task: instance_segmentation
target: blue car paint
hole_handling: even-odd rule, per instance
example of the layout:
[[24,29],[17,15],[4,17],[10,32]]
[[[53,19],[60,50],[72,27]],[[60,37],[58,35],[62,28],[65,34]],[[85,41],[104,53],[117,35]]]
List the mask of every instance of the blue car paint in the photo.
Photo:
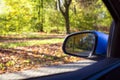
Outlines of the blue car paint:
[[96,54],[105,55],[107,52],[108,39],[108,35],[102,32],[97,31],[93,31],[93,33],[97,35],[97,43],[95,52]]

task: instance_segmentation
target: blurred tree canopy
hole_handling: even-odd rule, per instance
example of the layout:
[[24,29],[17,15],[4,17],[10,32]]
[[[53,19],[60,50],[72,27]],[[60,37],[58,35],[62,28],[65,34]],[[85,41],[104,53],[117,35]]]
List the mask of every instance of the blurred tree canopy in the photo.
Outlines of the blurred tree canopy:
[[[1,36],[3,34],[19,33],[28,32],[37,32],[56,33],[66,33],[84,30],[94,30],[107,31],[107,30],[109,27],[112,19],[109,13],[105,7],[101,0],[4,0],[0,0],[0,32]],[[67,9],[67,5],[65,5],[65,1],[67,3],[70,1],[71,1],[68,6],[68,8]],[[64,15],[66,10],[66,15],[63,16],[63,13]],[[61,15],[61,11],[63,12]],[[58,4],[61,3],[61,5]],[[67,17],[68,19],[65,18]]]

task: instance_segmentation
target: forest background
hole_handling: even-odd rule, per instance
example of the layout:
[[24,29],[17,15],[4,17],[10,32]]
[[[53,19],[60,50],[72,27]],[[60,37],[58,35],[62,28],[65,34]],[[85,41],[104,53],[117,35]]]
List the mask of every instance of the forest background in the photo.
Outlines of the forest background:
[[[70,31],[73,32],[85,30],[94,30],[107,31],[109,28],[111,21],[111,17],[109,13],[105,7],[101,0],[71,0],[50,0],[0,0],[0,35],[15,34],[33,32],[39,32],[52,33],[65,34],[67,30],[66,30],[65,26],[66,22],[64,17],[61,13],[61,7],[65,13],[65,4],[66,6],[65,1],[70,1],[72,2],[68,4],[71,6],[68,6],[68,15],[69,19]],[[60,3],[58,2],[60,1]],[[60,6],[58,5],[60,4]],[[65,16],[67,16],[66,14]]]

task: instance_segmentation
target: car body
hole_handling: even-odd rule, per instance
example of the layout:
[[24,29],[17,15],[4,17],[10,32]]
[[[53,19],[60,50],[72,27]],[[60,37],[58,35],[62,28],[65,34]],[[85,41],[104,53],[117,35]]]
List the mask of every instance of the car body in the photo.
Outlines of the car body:
[[105,59],[89,66],[83,68],[75,71],[64,73],[56,74],[42,77],[32,78],[29,80],[120,80],[120,49],[119,51],[120,45],[120,1],[118,0],[103,0],[103,1],[111,14],[113,18],[113,22],[110,29],[109,39],[108,40],[107,55]]
[[103,55],[107,53],[108,37],[109,37],[107,34],[100,32],[96,31],[94,32],[98,37],[97,41],[98,39],[97,44],[95,51],[96,54],[102,54]]

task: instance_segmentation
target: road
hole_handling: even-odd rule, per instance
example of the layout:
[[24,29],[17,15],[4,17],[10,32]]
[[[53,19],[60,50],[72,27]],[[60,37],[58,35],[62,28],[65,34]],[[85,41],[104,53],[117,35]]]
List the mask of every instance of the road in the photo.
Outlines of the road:
[[91,64],[95,63],[97,61],[89,60],[81,60],[83,61],[74,62],[76,63],[65,64],[57,66],[44,67],[34,70],[29,70],[18,72],[12,73],[8,73],[0,75],[0,80],[18,80],[28,78],[42,76],[50,75],[53,74],[65,72],[72,71],[82,68]]

